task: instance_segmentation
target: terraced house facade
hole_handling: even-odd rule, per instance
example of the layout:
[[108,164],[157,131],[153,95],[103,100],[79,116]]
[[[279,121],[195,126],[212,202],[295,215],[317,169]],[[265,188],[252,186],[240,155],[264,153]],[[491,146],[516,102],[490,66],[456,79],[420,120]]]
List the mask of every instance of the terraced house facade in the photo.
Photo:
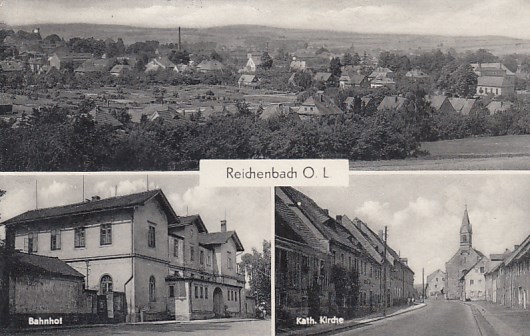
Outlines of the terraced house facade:
[[[13,241],[16,249],[30,253],[60,258],[84,276],[86,289],[97,290],[100,295],[118,292],[125,293],[127,321],[151,320],[172,318],[183,320],[230,316],[240,316],[245,299],[244,286],[245,282],[244,275],[239,273],[235,256],[244,249],[235,231],[226,232],[226,222],[222,232],[209,233],[199,215],[179,218],[160,189],[104,199],[95,198],[85,202],[29,211],[6,221],[6,238]],[[108,307],[112,307],[113,303],[109,302]]]

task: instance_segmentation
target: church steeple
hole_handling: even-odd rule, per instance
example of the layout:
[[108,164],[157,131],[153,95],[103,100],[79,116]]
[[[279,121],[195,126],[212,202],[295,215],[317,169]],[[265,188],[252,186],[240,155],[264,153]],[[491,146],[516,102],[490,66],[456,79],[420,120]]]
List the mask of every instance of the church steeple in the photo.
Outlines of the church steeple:
[[467,205],[466,205],[462,222],[460,229],[460,247],[467,248],[471,248],[472,246],[472,227],[469,218],[467,209]]

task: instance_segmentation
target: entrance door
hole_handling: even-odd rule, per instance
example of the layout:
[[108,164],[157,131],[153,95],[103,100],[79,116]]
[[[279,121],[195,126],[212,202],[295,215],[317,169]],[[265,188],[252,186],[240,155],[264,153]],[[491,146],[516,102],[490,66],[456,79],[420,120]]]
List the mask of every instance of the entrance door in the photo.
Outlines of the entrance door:
[[216,317],[224,317],[224,304],[222,290],[218,287],[216,287],[213,293],[213,308],[215,316]]

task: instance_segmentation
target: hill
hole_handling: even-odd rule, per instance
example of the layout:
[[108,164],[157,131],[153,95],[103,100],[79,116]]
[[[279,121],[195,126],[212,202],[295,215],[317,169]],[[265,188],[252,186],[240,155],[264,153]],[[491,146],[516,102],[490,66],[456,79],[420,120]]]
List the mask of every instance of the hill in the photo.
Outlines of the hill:
[[[182,38],[184,42],[192,43],[199,42],[212,42],[229,47],[264,48],[268,43],[270,48],[308,43],[313,46],[325,46],[329,49],[343,50],[352,46],[358,51],[398,50],[409,51],[418,49],[429,50],[438,48],[445,50],[452,48],[458,51],[473,50],[484,48],[499,55],[517,52],[522,53],[530,52],[530,40],[525,40],[499,36],[444,36],[422,35],[384,34],[364,34],[334,31],[291,29],[249,25],[234,25],[228,26],[205,28],[182,28]],[[45,36],[54,33],[66,39],[74,37],[94,37],[103,39],[120,37],[128,44],[138,41],[157,40],[163,43],[177,41],[177,29],[151,28],[111,25],[69,24],[41,24],[41,35]],[[15,29],[32,30],[33,26],[10,27]]]

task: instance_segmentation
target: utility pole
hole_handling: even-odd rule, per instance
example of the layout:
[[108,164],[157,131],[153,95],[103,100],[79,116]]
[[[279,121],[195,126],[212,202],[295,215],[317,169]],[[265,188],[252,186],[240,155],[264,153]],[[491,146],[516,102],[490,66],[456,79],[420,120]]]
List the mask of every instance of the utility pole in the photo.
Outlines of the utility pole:
[[384,244],[383,265],[383,313],[384,317],[386,315],[387,299],[387,276],[386,272],[387,266],[386,268],[387,240],[387,226],[385,226],[384,235]]
[[425,300],[425,286],[424,282],[425,278],[424,277],[424,268],[422,268],[422,301],[424,304]]

